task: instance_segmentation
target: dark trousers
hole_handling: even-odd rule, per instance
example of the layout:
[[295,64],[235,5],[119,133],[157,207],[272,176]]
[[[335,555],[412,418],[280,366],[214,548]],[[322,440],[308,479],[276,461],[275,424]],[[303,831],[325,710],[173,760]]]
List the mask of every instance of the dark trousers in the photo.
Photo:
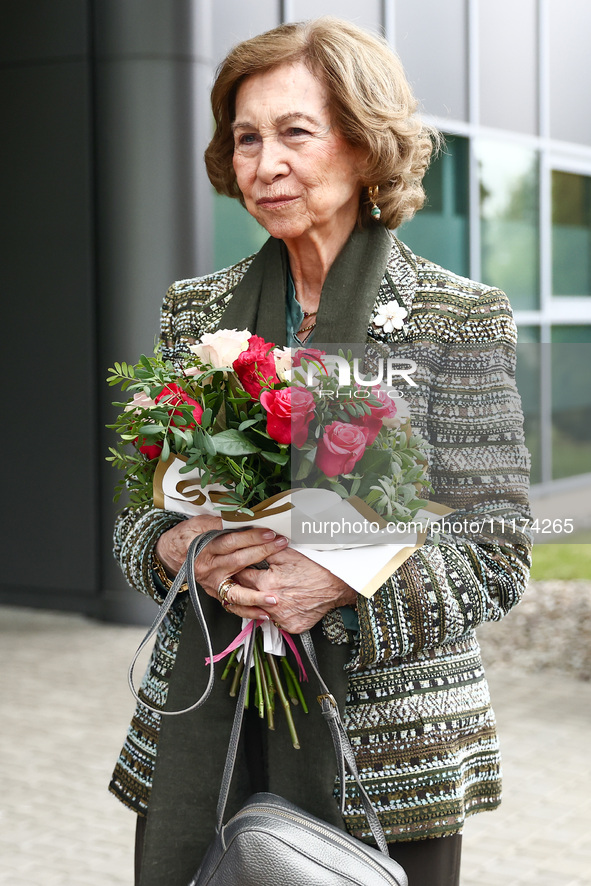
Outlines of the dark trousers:
[[[453,836],[408,842],[400,842],[389,844],[390,854],[403,868],[408,876],[409,886],[459,886],[462,835]],[[135,862],[135,886],[139,886],[146,818],[138,816],[136,831]]]

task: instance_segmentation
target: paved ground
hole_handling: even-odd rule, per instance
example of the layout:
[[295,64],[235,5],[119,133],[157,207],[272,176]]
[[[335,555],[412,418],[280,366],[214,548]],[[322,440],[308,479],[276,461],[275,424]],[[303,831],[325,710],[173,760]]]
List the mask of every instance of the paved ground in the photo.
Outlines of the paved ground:
[[[134,817],[106,792],[106,785],[133,706],[126,684],[127,662],[143,630],[102,624],[78,616],[0,607],[1,726],[0,731],[0,885],[5,886],[132,886],[132,854]],[[553,673],[523,674],[498,663],[489,665],[489,675],[504,751],[505,799],[501,810],[474,817],[465,828],[462,886],[580,886],[591,883],[591,762],[589,739],[591,684]]]

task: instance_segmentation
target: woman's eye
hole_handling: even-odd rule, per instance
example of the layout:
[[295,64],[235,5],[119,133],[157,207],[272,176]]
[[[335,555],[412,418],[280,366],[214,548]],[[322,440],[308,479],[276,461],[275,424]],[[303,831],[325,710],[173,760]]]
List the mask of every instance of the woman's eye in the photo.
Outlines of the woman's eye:
[[254,133],[244,133],[237,137],[236,142],[237,146],[244,147],[248,147],[253,145],[257,143],[257,135]]
[[301,137],[309,135],[309,131],[299,127],[290,127],[286,132],[287,137]]

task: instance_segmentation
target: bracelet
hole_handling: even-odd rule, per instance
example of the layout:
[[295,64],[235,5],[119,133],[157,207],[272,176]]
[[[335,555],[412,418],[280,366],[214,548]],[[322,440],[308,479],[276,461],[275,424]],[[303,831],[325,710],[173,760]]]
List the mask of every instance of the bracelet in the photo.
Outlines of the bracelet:
[[[174,581],[174,579],[170,577],[166,571],[164,566],[157,556],[154,550],[152,560],[152,567],[157,576],[167,591],[170,589]],[[179,589],[180,592],[188,591],[188,584],[186,581]]]

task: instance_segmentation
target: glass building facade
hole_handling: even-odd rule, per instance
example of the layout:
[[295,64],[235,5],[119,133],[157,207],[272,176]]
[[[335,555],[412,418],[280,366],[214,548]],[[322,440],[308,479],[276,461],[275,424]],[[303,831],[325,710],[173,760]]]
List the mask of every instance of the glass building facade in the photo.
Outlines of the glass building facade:
[[[383,34],[401,57],[425,119],[445,134],[445,146],[428,171],[425,182],[428,201],[423,210],[397,233],[415,252],[459,273],[503,289],[511,300],[520,333],[518,372],[524,406],[528,444],[532,453],[532,482],[548,484],[591,472],[591,114],[591,58],[585,37],[591,32],[591,5],[584,0],[425,0],[295,0],[257,2],[256,11],[231,0],[214,5],[214,49],[217,62],[233,43],[278,24],[332,13]],[[267,236],[236,202],[216,196],[214,204],[214,265],[221,268],[258,249]]]

